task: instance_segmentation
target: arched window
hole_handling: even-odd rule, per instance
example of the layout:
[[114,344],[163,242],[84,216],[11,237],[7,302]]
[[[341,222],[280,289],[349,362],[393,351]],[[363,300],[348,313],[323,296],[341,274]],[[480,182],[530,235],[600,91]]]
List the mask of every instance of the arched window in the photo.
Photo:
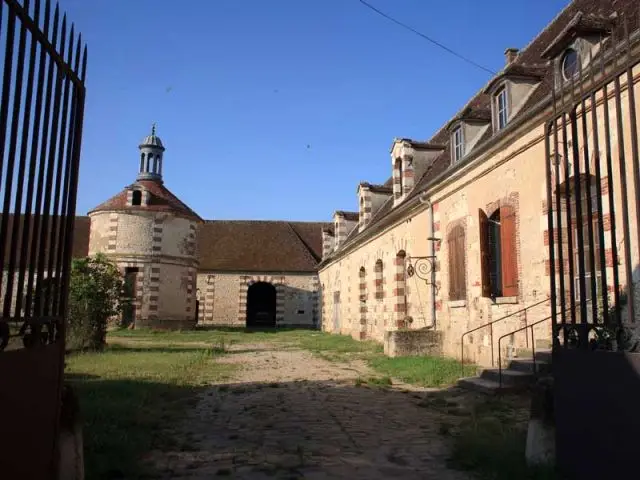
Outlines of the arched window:
[[137,206],[141,205],[142,201],[142,192],[139,190],[134,190],[132,194],[132,204],[133,206]]
[[381,300],[384,298],[383,279],[383,263],[381,259],[377,259],[375,266],[375,297],[377,300]]
[[466,297],[466,264],[465,257],[466,253],[465,240],[465,228],[461,225],[457,225],[451,229],[447,236],[449,276],[449,300],[464,300]]
[[140,166],[139,172],[143,172],[144,170],[144,157],[145,157],[144,153],[141,153]]
[[151,171],[153,156],[150,152],[147,156],[146,170],[144,171],[149,172]]

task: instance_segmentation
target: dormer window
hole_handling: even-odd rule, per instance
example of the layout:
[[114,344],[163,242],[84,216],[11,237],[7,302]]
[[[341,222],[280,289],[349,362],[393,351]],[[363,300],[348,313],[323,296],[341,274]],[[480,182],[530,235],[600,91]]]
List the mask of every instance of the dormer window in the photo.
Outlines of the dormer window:
[[140,206],[142,203],[142,192],[139,190],[133,190],[132,195],[132,205],[135,206]]
[[500,130],[506,127],[508,120],[509,111],[508,113],[507,91],[506,87],[502,87],[494,96],[495,105],[496,123],[497,130]]
[[459,161],[463,158],[464,154],[464,138],[463,133],[462,126],[458,126],[453,132],[452,137],[452,142],[454,147],[453,150],[453,161],[454,163]]
[[577,51],[572,48],[568,48],[564,53],[561,60],[561,67],[562,75],[564,80],[569,81],[578,74],[579,70],[579,55]]

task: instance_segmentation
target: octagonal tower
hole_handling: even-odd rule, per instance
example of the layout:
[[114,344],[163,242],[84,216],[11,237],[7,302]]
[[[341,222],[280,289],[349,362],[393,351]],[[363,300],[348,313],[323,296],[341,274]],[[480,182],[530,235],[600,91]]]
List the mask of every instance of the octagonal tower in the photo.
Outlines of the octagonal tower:
[[91,220],[89,250],[90,256],[101,251],[117,264],[123,274],[132,303],[123,314],[123,323],[135,327],[146,327],[166,329],[182,329],[194,327],[197,321],[196,302],[196,273],[198,265],[197,246],[197,236],[202,219],[165,187],[162,177],[163,156],[165,149],[161,140],[156,134],[154,124],[151,134],[145,137],[139,146],[140,154],[139,169],[136,181],[116,195],[89,212]]

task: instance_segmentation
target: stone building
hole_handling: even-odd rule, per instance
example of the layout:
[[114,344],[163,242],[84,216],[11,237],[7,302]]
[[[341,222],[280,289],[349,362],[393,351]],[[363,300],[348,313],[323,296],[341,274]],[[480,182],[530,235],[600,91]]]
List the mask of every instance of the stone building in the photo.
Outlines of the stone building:
[[[137,179],[119,193],[76,220],[72,254],[74,258],[103,253],[117,264],[123,274],[132,303],[123,314],[123,323],[136,327],[179,329],[193,328],[196,324],[235,326],[294,326],[316,328],[320,323],[318,265],[321,258],[322,246],[322,231],[328,224],[312,222],[274,221],[228,221],[204,220],[168,189],[162,176],[165,148],[154,127],[150,135],[141,141]],[[12,215],[9,225],[11,229],[24,229],[24,218],[17,223]],[[52,276],[44,271],[35,275],[36,281]],[[16,292],[17,279],[12,284]]]
[[[400,334],[407,339],[407,330],[442,354],[459,358],[463,348],[467,359],[486,365],[495,363],[498,337],[550,316],[550,269],[546,178],[545,125],[554,111],[551,86],[573,82],[580,71],[596,67],[603,75],[616,67],[616,47],[611,32],[626,18],[632,46],[629,59],[638,53],[638,1],[624,0],[615,2],[574,0],[522,50],[507,48],[504,67],[466,103],[453,118],[444,119],[443,126],[427,140],[396,138],[391,145],[390,177],[377,184],[361,183],[357,191],[357,212],[335,212],[333,225],[323,230],[323,259],[319,267],[321,286],[324,330],[384,342],[389,353]],[[624,144],[612,137],[611,158],[632,158],[632,138],[638,134],[629,121],[629,78],[634,89],[636,105],[639,100],[640,65],[636,62],[629,74],[625,71],[609,85],[609,102],[598,98],[595,116],[600,137],[604,138],[604,105],[608,108],[613,123],[620,108],[620,138],[624,137]],[[570,132],[555,143],[569,145],[570,168],[579,168],[585,184],[595,161],[584,152],[594,151],[594,124],[589,116],[585,132]],[[605,234],[604,245],[594,238],[596,253],[606,259],[606,280],[611,276],[613,262],[607,172],[603,172],[601,195]],[[566,262],[578,231],[574,217],[571,227],[562,224],[562,250]],[[519,333],[503,339],[504,354],[529,342],[529,336]],[[628,166],[626,183],[615,162],[610,171],[617,193],[623,184],[635,185]],[[638,266],[637,230],[630,230],[630,265]],[[534,328],[535,341],[551,339],[550,321]],[[505,320],[462,337],[465,332],[506,316]],[[558,193],[574,184],[573,172],[563,185],[558,181]],[[570,285],[580,280],[577,274],[564,280],[566,298]],[[624,200],[619,196],[612,200],[613,209],[621,210]],[[623,107],[617,107],[612,94],[619,88]],[[575,206],[562,204],[558,211],[575,211]],[[617,239],[626,237],[618,226]],[[551,175],[561,176],[553,165]],[[598,152],[605,158],[604,144]],[[558,159],[566,152],[554,152]]]

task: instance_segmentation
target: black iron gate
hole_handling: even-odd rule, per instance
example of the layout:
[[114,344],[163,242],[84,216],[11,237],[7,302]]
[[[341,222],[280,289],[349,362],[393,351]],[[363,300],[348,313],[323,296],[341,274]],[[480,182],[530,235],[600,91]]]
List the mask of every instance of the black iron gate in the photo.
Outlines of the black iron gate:
[[558,466],[572,478],[609,478],[634,471],[636,438],[640,425],[640,354],[636,354],[640,331],[635,329],[640,311],[640,271],[640,174],[637,115],[640,79],[640,12],[638,17],[618,19],[610,34],[603,36],[588,59],[578,62],[579,72],[568,80],[558,74],[553,94],[553,116],[546,126],[546,184],[548,212],[549,250],[554,347],[553,362]]
[[3,66],[0,105],[0,260],[3,270],[0,284],[0,479],[42,479],[55,477],[57,457],[56,453],[64,357],[65,315],[73,234],[85,95],[86,49],[80,36],[57,7],[52,9],[49,0],[43,4],[38,0],[0,0],[0,60]]

